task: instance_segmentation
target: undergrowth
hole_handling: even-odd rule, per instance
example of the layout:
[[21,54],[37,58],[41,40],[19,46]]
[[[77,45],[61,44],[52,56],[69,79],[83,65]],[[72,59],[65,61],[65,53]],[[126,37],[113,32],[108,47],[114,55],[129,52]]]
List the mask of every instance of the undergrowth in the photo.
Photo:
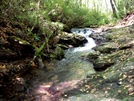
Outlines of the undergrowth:
[[[70,31],[71,28],[76,27],[98,27],[102,25],[107,24],[111,21],[109,21],[109,16],[105,14],[94,8],[92,9],[90,9],[83,5],[81,6],[80,2],[76,2],[76,0],[27,0],[1,0],[0,3],[3,5],[0,5],[0,9],[1,13],[0,14],[4,17],[9,18],[12,23],[17,22],[18,22],[18,24],[21,28],[22,29],[24,34],[25,34],[29,37],[33,37],[33,39],[34,39],[32,43],[37,42],[44,40],[45,40],[46,43],[43,46],[49,51],[49,43],[52,39],[54,37],[63,31]],[[37,47],[39,47],[39,48],[43,45],[41,45]]]

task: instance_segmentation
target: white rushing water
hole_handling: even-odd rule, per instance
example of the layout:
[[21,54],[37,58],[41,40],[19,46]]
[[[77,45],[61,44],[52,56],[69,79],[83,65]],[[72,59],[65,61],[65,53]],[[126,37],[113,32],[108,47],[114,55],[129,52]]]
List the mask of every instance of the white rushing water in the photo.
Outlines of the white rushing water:
[[88,41],[83,47],[80,47],[74,48],[73,52],[86,51],[87,49],[87,51],[92,49],[92,48],[96,46],[95,41],[91,38],[89,36],[90,34],[94,34],[94,32],[89,28],[72,28],[71,31],[72,33],[76,33],[77,34],[85,37]]

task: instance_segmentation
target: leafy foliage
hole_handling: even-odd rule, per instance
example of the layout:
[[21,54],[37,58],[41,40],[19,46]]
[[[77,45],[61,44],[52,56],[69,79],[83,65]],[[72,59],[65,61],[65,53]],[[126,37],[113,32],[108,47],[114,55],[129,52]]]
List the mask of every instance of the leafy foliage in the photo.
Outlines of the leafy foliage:
[[128,15],[126,14],[131,14],[129,13],[133,12],[133,8],[134,8],[133,4],[133,0],[115,0],[116,2],[116,4],[118,11],[119,18],[123,18],[123,17]]
[[[22,31],[27,37],[24,39],[26,40],[34,45],[36,49],[35,50],[35,55],[41,57],[42,51],[47,50],[48,54],[50,52],[49,47],[50,49],[50,40],[51,40],[63,30],[69,31],[71,29],[69,28],[78,27],[86,27],[88,26],[93,27],[97,27],[101,25],[109,23],[109,19],[108,19],[107,15],[106,15],[102,13],[97,9],[90,9],[81,3],[75,0],[28,0],[30,1],[24,0],[2,0],[1,2],[0,9],[1,13],[0,13],[2,16],[10,19],[13,25],[16,21]],[[37,52],[38,54],[38,55],[36,54]]]
[[87,22],[86,21],[85,26],[91,25],[97,27],[101,25],[103,25],[109,23],[109,21],[108,17],[105,17],[107,16],[101,13],[95,9],[92,9],[88,14],[87,18],[89,18]]
[[108,19],[106,15],[102,14],[98,11],[95,9],[91,9],[85,8],[87,7],[83,5],[83,7],[80,6],[79,2],[73,2],[76,0],[72,0],[68,1],[68,3],[62,0],[54,0],[54,3],[49,4],[49,6],[47,10],[49,18],[53,21],[58,21],[66,25],[69,29],[75,27],[82,27],[94,25],[99,25],[97,26],[102,25],[108,23]]

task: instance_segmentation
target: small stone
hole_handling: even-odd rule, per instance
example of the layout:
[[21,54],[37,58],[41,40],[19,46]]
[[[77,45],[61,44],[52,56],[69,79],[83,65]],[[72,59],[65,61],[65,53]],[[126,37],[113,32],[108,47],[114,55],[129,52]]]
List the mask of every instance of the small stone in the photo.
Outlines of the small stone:
[[67,97],[67,94],[63,95],[66,97]]
[[118,89],[118,93],[121,93],[123,91],[119,90]]
[[133,95],[134,93],[134,88],[131,84],[131,86],[129,86],[128,90],[128,94],[131,95]]
[[105,91],[105,94],[109,93],[107,92],[109,91]]

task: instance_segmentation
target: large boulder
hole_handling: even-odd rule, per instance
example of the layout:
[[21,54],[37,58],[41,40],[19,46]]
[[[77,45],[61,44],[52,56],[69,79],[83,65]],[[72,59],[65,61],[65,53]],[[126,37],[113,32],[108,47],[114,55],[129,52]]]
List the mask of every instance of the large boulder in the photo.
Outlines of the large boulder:
[[[131,27],[126,27],[118,29],[113,29],[109,30],[103,34],[103,36],[107,41],[104,43],[94,48],[95,51],[99,51],[99,55],[95,60],[95,57],[93,62],[94,64],[94,68],[100,70],[98,69],[102,69],[102,70],[107,68],[114,64],[125,60],[132,57],[131,56],[130,54],[133,54],[133,47],[134,43],[133,38],[134,37],[133,32],[134,34],[133,26],[129,26]],[[88,56],[89,60],[93,60],[92,57],[93,56],[95,52],[94,53],[90,53]]]
[[76,47],[84,45],[87,41],[87,39],[83,36],[72,33],[62,32],[64,33],[59,34],[59,36],[60,38],[58,43],[61,44],[63,44],[67,46],[68,48],[69,45],[73,45],[71,46]]

